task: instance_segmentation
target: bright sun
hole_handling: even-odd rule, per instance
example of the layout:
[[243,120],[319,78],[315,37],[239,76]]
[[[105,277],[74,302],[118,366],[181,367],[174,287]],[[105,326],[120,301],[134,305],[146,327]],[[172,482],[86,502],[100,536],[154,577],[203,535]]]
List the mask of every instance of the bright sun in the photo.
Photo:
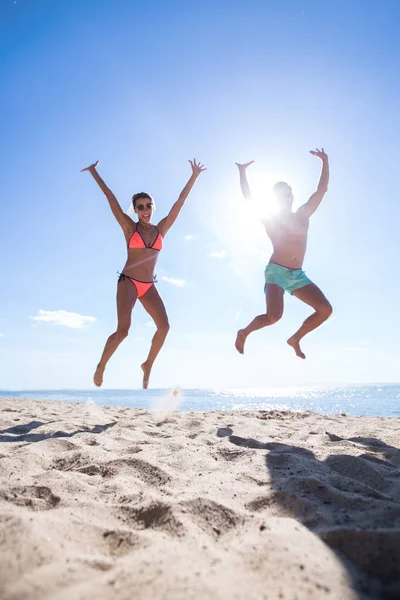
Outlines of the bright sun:
[[272,189],[275,183],[284,180],[284,176],[276,172],[261,173],[259,172],[251,173],[249,168],[248,178],[250,187],[252,192],[254,207],[260,219],[277,214],[278,210],[278,206]]
[[[225,181],[220,182],[220,187],[214,190],[215,197],[219,199],[213,206],[212,217],[208,219],[207,224],[218,242],[211,256],[216,256],[223,250],[225,259],[230,261],[236,265],[249,260],[258,265],[257,260],[263,261],[272,248],[266,237],[264,228],[261,223],[278,212],[277,202],[272,188],[276,182],[289,180],[287,174],[281,172],[261,169],[255,165],[248,168],[247,176],[253,200],[247,203],[241,194],[238,173],[234,179],[229,175]],[[249,269],[248,262],[244,269]],[[296,181],[296,188],[300,182]]]

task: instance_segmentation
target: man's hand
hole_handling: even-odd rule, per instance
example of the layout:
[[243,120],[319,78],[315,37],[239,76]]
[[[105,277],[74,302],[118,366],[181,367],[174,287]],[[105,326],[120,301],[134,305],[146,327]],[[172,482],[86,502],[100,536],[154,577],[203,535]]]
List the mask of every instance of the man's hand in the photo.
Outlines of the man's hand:
[[99,163],[99,160],[97,161],[91,165],[81,170],[81,172],[87,171],[91,171],[95,170]]
[[192,170],[192,174],[196,177],[198,177],[200,174],[201,173],[207,169],[199,162],[196,162],[196,159],[192,160],[194,161],[189,160]]
[[255,162],[254,160],[244,164],[235,163],[237,166],[239,170],[239,172],[245,172],[248,167]]
[[328,157],[323,148],[320,151],[318,148],[314,151],[310,151],[311,154],[321,159],[323,162],[328,160]]

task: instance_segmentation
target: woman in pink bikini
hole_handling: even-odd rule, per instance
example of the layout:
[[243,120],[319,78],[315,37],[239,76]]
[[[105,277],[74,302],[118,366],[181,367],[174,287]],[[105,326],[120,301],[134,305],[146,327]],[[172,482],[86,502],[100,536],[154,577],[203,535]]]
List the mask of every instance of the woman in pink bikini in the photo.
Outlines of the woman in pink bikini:
[[133,208],[138,217],[137,223],[124,213],[116,197],[107,186],[96,170],[99,161],[81,171],[89,171],[107,198],[113,213],[124,233],[128,250],[127,261],[118,280],[117,293],[117,330],[108,338],[102,355],[95,372],[93,380],[96,386],[101,386],[106,365],[122,341],[127,337],[131,323],[131,312],[138,298],[155,323],[157,329],[152,340],[151,346],[147,359],[141,366],[143,373],[143,388],[147,388],[152,367],[169,331],[168,319],[164,304],[154,284],[154,269],[166,234],[175,221],[198,176],[206,169],[194,159],[191,163],[192,175],[167,216],[155,226],[151,222],[155,207],[154,201],[150,194],[143,192],[135,193],[132,198]]

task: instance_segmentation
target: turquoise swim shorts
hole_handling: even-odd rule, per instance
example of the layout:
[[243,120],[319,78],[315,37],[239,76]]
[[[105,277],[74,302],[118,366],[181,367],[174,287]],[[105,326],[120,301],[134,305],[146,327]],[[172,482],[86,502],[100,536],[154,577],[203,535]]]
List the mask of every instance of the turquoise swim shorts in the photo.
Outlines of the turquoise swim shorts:
[[275,284],[291,294],[295,291],[312,283],[312,282],[301,268],[291,269],[276,263],[271,262],[266,266],[265,273],[265,284],[264,291],[266,291],[266,284]]

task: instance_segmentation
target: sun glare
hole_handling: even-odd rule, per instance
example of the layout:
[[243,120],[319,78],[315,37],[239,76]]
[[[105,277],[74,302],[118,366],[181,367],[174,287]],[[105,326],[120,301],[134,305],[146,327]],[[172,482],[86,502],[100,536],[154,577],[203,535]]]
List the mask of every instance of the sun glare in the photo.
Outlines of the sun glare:
[[267,217],[274,214],[277,210],[272,188],[275,183],[281,179],[277,173],[260,174],[249,170],[248,177],[253,199],[249,202],[245,201],[241,193],[238,178],[228,180],[221,184],[220,190],[216,190],[216,195],[219,199],[219,203],[214,208],[214,218],[209,221],[209,227],[213,229],[221,247],[217,250],[226,250],[226,258],[231,260],[234,272],[242,272],[248,270],[247,259],[251,258],[251,262],[258,257],[265,257],[270,251],[269,243],[265,235],[261,222]]
[[278,210],[277,202],[273,192],[273,186],[278,182],[284,180],[284,176],[276,172],[261,173],[257,172],[253,173],[249,172],[248,176],[250,188],[252,192],[254,208],[257,214],[257,217],[261,220],[277,214]]
[[280,181],[288,181],[289,185],[293,182],[295,191],[303,183],[295,172],[288,180],[289,166],[286,173],[269,170],[256,170],[255,166],[249,168],[247,173],[249,185],[252,193],[252,201],[246,202],[241,193],[238,174],[233,179],[231,172],[219,185],[214,191],[215,197],[219,200],[213,207],[212,216],[207,223],[210,230],[214,234],[215,244],[208,256],[225,260],[235,276],[241,277],[241,283],[246,280],[250,287],[253,280],[258,280],[261,265],[267,262],[272,250],[272,246],[266,235],[262,222],[278,212],[277,202],[273,190],[274,184]]

